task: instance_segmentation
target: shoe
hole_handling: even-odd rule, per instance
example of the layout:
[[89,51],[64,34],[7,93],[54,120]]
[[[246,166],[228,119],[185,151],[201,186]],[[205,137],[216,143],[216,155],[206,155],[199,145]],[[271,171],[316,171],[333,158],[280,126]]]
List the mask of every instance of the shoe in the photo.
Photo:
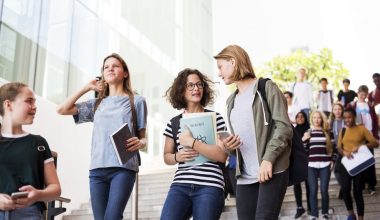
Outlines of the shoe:
[[308,219],[313,220],[318,220],[318,217],[310,216],[310,218]]
[[347,219],[348,220],[356,220],[356,215],[354,214],[350,215],[349,215]]
[[329,219],[329,215],[327,214],[323,214],[322,217],[322,219],[327,220]]
[[369,189],[368,191],[371,196],[376,194],[376,192],[377,194],[376,189]]
[[297,211],[294,217],[296,219],[300,217],[305,213],[305,209],[303,207],[299,207],[298,206]]

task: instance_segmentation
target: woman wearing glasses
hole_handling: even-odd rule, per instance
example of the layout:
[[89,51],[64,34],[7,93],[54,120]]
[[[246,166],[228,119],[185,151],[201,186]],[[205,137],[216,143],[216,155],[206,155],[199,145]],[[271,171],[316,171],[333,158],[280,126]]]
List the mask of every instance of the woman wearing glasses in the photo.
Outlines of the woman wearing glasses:
[[[167,125],[163,135],[165,136],[164,153],[164,160],[166,164],[171,165],[178,164],[178,169],[175,174],[174,179],[167,196],[161,215],[161,220],[186,220],[193,216],[193,219],[200,219],[215,220],[219,219],[224,205],[224,179],[221,164],[225,163],[227,156],[222,147],[222,143],[219,139],[217,145],[209,145],[201,142],[193,138],[190,132],[181,132],[178,121],[184,113],[192,113],[211,112],[205,108],[208,104],[212,104],[214,100],[214,92],[210,87],[211,82],[207,77],[197,70],[193,69],[185,69],[179,73],[172,85],[166,92],[166,96],[171,105],[176,109],[184,111],[170,120]],[[200,164],[190,165],[184,163],[193,160],[199,153],[211,160]],[[216,112],[216,123],[218,132],[226,129],[224,120],[220,114]]]

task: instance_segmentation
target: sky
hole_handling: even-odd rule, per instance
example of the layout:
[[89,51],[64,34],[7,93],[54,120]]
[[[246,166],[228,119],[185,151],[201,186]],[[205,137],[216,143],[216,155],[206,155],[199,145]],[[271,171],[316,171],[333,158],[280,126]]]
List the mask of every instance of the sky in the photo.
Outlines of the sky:
[[357,90],[359,85],[366,84],[371,90],[375,87],[372,81],[372,74],[380,71],[380,20],[377,15],[380,7],[380,1],[374,0],[315,0],[311,1],[299,0],[213,0],[214,55],[226,46],[232,44],[241,45],[248,53],[254,66],[259,66],[276,56],[289,54],[292,49],[299,48],[307,48],[312,52],[316,52],[325,47],[331,48],[335,59],[340,60],[350,73],[351,88]]

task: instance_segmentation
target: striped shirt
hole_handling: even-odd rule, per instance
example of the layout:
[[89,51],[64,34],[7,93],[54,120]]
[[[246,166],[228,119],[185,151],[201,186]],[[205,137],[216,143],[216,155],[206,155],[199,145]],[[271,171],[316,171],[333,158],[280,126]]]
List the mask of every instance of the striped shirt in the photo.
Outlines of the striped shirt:
[[[201,185],[218,187],[224,189],[224,179],[222,170],[218,162],[209,161],[202,164],[192,165],[187,165],[182,162],[179,163],[178,168],[175,174],[174,178],[173,183],[184,183]],[[217,131],[222,131],[226,130],[226,125],[224,120],[222,116],[218,113],[216,113],[216,119]],[[171,121],[169,121],[163,134],[166,137],[174,139],[172,130]],[[180,145],[178,135],[175,140],[177,144],[177,149],[179,152],[184,147]],[[178,134],[182,133],[181,132],[181,128],[179,126],[178,130]],[[180,117],[182,118],[182,113]]]
[[332,156],[328,155],[327,149],[326,138],[325,133],[321,130],[311,130],[310,137],[309,141],[307,145],[309,149],[309,167],[320,168],[326,167],[326,166],[330,165],[331,157]]

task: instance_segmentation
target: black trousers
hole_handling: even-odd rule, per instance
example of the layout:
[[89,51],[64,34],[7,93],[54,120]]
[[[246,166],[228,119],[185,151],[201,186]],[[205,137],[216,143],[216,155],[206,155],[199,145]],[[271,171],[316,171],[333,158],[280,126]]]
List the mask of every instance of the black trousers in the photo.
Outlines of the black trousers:
[[257,183],[245,185],[237,185],[237,189],[236,200],[238,219],[241,220],[277,220],[286,191],[289,177],[289,173],[287,169],[286,171],[273,175],[271,180],[265,183]]
[[346,206],[347,210],[353,210],[353,203],[351,195],[351,184],[353,181],[353,194],[355,199],[357,210],[359,216],[364,216],[364,203],[362,191],[364,182],[365,175],[365,171],[364,171],[360,173],[355,176],[350,176],[347,171],[343,165],[341,165],[339,169],[341,174],[341,181],[342,179],[341,186],[342,196]]
[[[377,178],[376,173],[375,164],[369,167],[365,170],[365,183],[367,183],[369,189],[374,189],[377,184]],[[369,149],[374,156],[374,149],[370,148]],[[365,185],[362,186],[365,187]]]
[[[298,183],[300,184],[294,184],[293,188],[296,201],[297,207],[303,207],[302,200],[302,191],[301,184],[303,183]],[[307,210],[311,210],[310,206],[309,197],[309,187],[307,181],[304,181],[306,191],[307,205]]]

